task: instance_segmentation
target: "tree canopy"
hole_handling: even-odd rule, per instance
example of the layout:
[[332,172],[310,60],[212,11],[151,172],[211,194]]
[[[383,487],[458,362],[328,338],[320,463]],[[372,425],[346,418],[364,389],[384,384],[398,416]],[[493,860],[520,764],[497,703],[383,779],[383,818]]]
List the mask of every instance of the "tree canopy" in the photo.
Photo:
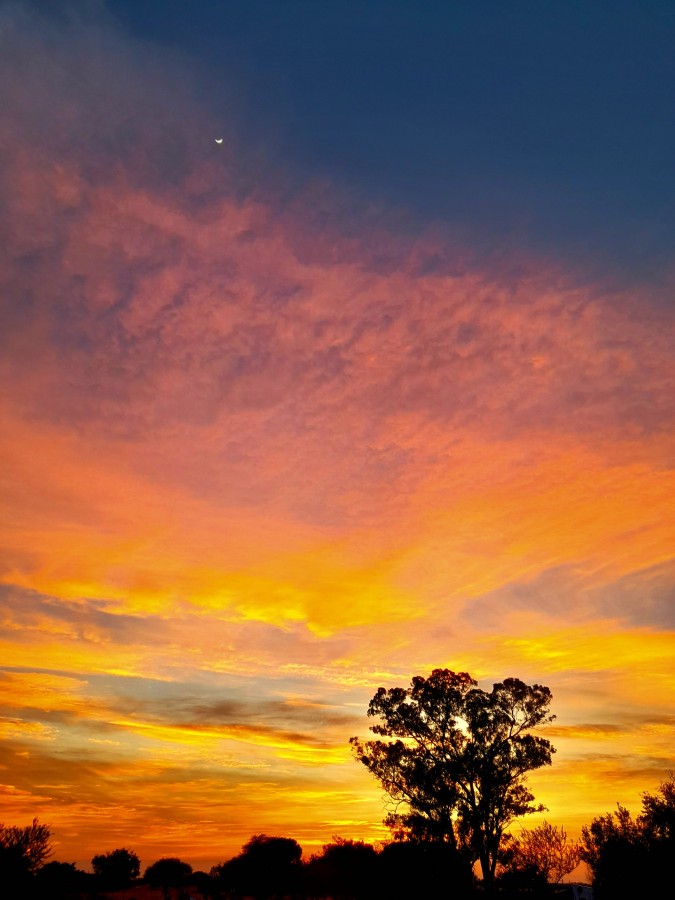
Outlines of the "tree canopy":
[[672,896],[672,863],[675,858],[675,777],[671,774],[669,780],[662,782],[655,794],[642,793],[642,813],[634,819],[625,807],[618,805],[616,812],[597,817],[582,829],[582,857],[592,873],[595,895],[600,900],[617,896],[640,895],[658,898]]
[[318,896],[330,896],[335,900],[368,900],[376,895],[378,868],[378,855],[373,845],[360,841],[348,840],[335,835],[332,843],[324,845],[320,854],[313,855],[308,864],[305,880],[312,893]]
[[49,861],[36,872],[33,892],[29,889],[21,893],[22,898],[34,896],[38,898],[49,898],[49,900],[70,900],[75,896],[92,893],[95,887],[95,876],[91,874],[78,869],[74,863]]
[[130,886],[140,873],[140,860],[134,852],[124,848],[119,848],[106,853],[94,856],[92,860],[92,868],[94,872],[100,879],[107,889],[112,890],[122,889]]
[[170,888],[174,887],[178,888],[182,886],[192,873],[192,866],[176,857],[163,857],[146,868],[144,875],[144,879],[150,886],[162,889],[165,900],[169,900]]
[[50,826],[40,823],[38,819],[34,818],[31,824],[25,827],[0,825],[0,848],[8,854],[13,855],[22,860],[28,872],[33,873],[39,869],[52,854],[53,850],[50,839],[51,835]]
[[221,886],[227,890],[252,895],[258,900],[295,893],[300,873],[302,849],[294,839],[263,834],[256,834],[243,846],[240,854],[218,867],[214,873]]
[[523,829],[519,836],[512,838],[505,848],[500,861],[503,882],[515,882],[518,876],[521,883],[529,876],[534,882],[557,884],[561,882],[564,876],[574,871],[581,859],[581,847],[579,843],[568,841],[566,830],[545,821],[531,830]]
[[415,676],[409,688],[380,688],[369,703],[368,716],[379,719],[370,731],[387,740],[350,740],[357,758],[378,779],[394,803],[387,822],[412,838],[446,842],[471,863],[479,860],[484,881],[489,887],[494,881],[498,854],[505,827],[516,818],[542,809],[524,783],[528,772],[550,764],[554,749],[549,741],[531,731],[555,719],[550,712],[551,693],[547,687],[510,678],[494,684],[491,691],[481,690],[470,674],[435,668],[429,677]]
[[25,893],[27,885],[53,852],[51,840],[50,827],[34,818],[30,826],[5,826],[0,823],[0,882],[5,888],[17,893]]

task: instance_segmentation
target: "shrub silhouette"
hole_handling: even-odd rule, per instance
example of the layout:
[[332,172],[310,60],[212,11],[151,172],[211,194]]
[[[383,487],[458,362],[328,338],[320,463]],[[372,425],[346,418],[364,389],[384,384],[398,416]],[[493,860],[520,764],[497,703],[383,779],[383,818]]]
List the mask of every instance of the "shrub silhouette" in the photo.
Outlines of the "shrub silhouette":
[[675,780],[672,776],[669,780],[662,783],[655,794],[644,792],[642,813],[634,820],[628,809],[619,805],[616,812],[597,817],[582,830],[582,857],[587,863],[592,873],[594,890],[597,900],[619,896],[646,896],[657,898],[672,896],[672,865],[675,858]]
[[158,860],[147,868],[144,874],[145,881],[152,887],[161,888],[163,892],[164,900],[170,900],[170,889],[174,887],[179,888],[186,884],[188,879],[192,872],[192,866],[175,857],[165,857]]
[[257,834],[244,845],[240,854],[219,867],[218,879],[223,889],[254,897],[258,900],[266,900],[270,897],[280,897],[297,893],[300,881],[302,849],[295,839]]
[[94,856],[92,860],[92,868],[103,888],[111,891],[123,889],[129,887],[140,874],[140,860],[134,852],[124,848],[119,848],[106,853]]

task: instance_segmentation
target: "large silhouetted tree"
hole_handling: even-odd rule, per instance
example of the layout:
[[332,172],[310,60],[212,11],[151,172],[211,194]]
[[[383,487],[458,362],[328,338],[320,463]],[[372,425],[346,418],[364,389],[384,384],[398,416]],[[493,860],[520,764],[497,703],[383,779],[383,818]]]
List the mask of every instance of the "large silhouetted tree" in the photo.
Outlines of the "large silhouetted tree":
[[466,852],[472,860],[479,859],[485,887],[492,888],[503,831],[514,818],[543,809],[525,785],[526,773],[549,764],[554,750],[549,741],[531,732],[534,728],[552,721],[550,689],[536,684],[530,686],[513,677],[493,685],[492,691],[483,691],[469,675],[436,668],[428,678],[414,677],[409,688],[380,688],[370,702],[367,714],[380,720],[370,730],[387,740],[350,740],[357,757],[375,776],[395,803],[387,822],[420,838],[448,843],[458,853]]

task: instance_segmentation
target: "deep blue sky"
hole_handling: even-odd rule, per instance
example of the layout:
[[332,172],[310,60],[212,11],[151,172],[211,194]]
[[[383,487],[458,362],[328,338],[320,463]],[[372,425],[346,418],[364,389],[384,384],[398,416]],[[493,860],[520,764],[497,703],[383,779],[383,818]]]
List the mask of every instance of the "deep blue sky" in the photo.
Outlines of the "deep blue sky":
[[109,0],[107,6],[129,32],[160,45],[181,49],[196,69],[210,103],[226,117],[234,85],[248,139],[272,145],[272,155],[300,177],[325,176],[369,201],[404,206],[426,221],[437,218],[467,230],[490,245],[507,239],[586,263],[609,263],[642,278],[667,263],[674,233],[675,69],[675,5],[671,2],[536,2],[425,0],[220,0]]

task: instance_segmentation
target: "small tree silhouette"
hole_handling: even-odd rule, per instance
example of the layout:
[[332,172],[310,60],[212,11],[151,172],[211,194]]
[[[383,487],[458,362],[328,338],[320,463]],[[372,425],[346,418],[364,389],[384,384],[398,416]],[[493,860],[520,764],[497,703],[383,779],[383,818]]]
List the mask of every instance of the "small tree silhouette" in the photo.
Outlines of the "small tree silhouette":
[[124,848],[119,848],[112,851],[92,857],[92,868],[106,889],[114,891],[129,887],[140,874],[140,860],[134,852]]
[[167,857],[158,860],[147,868],[144,875],[145,880],[150,886],[162,889],[165,900],[169,900],[171,887],[181,888],[185,883],[193,871],[191,865],[177,858]]
[[560,883],[565,875],[570,874],[577,866],[581,859],[581,847],[579,843],[569,842],[564,828],[555,826],[545,821],[541,825],[529,830],[524,828],[520,835],[512,839],[505,849],[502,867],[502,877],[514,876],[518,873],[530,873],[535,881],[556,884]]
[[50,840],[51,834],[49,825],[39,823],[37,816],[28,827],[12,826],[6,827],[0,823],[0,848],[22,860],[28,871],[32,873],[37,871],[54,852]]
[[307,878],[313,894],[321,896],[330,896],[336,900],[368,900],[374,895],[377,883],[378,869],[378,855],[372,845],[363,842],[334,837],[333,842],[324,846],[320,854],[313,856],[307,865]]
[[302,849],[295,839],[258,834],[253,836],[243,847],[239,855],[218,867],[220,883],[225,890],[234,891],[244,895],[252,895],[258,900],[265,900],[270,897],[281,897],[296,893],[300,878]]
[[662,886],[672,882],[672,864],[675,857],[675,777],[671,774],[670,778],[661,784],[655,794],[645,792],[642,796],[643,813],[634,820],[627,808],[618,805],[616,812],[595,818],[590,825],[582,828],[582,857],[591,870],[595,895],[599,899],[628,896],[665,897]]

